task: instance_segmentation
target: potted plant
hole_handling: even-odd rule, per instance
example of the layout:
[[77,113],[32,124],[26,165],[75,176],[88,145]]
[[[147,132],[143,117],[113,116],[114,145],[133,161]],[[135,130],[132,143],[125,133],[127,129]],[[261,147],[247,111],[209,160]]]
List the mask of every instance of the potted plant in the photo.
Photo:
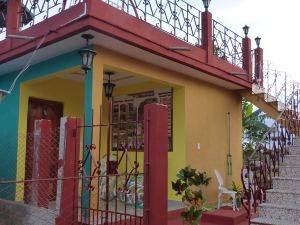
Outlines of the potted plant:
[[241,208],[241,202],[242,188],[233,181],[232,184],[231,190],[236,192],[236,204],[237,208]]
[[204,186],[208,186],[210,182],[211,178],[207,176],[205,172],[201,173],[194,169],[190,167],[186,167],[182,169],[176,174],[178,179],[174,182],[172,182],[172,190],[176,191],[176,195],[181,196],[182,202],[186,206],[184,210],[181,214],[181,218],[182,218],[184,222],[192,225],[199,224],[200,219],[204,211],[206,211],[205,204],[207,200],[203,195],[201,188]]

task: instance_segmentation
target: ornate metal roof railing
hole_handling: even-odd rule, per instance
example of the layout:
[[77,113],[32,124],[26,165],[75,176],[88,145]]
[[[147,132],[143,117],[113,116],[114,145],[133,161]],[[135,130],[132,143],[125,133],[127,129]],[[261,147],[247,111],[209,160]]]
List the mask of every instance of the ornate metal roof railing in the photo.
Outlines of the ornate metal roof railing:
[[213,54],[223,59],[228,61],[230,63],[241,68],[242,68],[243,64],[242,44],[242,40],[243,38],[231,30],[214,20],[213,21]]
[[189,43],[196,45],[201,45],[201,11],[196,8],[190,4],[182,0],[105,0],[106,3],[119,9],[131,15],[135,16],[144,21],[172,35]]
[[6,18],[7,6],[6,2],[2,1],[0,1],[0,40],[4,39],[6,35]]
[[22,5],[21,16],[21,30],[27,29],[28,28],[32,26],[61,12],[62,11],[66,10],[73,6],[78,4],[79,3],[83,1],[81,0],[21,0]]

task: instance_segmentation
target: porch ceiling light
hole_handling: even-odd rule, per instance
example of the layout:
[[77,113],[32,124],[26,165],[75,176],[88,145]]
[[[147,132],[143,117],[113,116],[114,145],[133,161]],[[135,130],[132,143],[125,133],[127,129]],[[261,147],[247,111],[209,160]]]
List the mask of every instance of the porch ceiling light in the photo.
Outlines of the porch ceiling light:
[[243,30],[246,38],[248,35],[250,27],[246,25],[243,27]]
[[204,7],[207,12],[211,1],[211,0],[202,0],[203,2]]
[[86,48],[78,50],[81,57],[81,67],[85,72],[86,73],[91,69],[93,62],[94,57],[96,54],[96,52],[87,48],[87,47],[89,44],[89,40],[93,39],[94,37],[93,35],[89,34],[83,34],[82,37],[83,38],[86,40]]
[[10,92],[0,89],[0,104],[4,99],[9,93]]
[[116,73],[109,71],[108,71],[104,73],[108,76],[108,80],[105,84],[104,82],[103,84],[105,95],[108,99],[112,97],[113,91],[115,86],[117,86],[113,83],[111,83],[110,79],[111,75],[113,75]]
[[258,49],[260,46],[260,44],[261,38],[257,36],[255,39],[255,41]]

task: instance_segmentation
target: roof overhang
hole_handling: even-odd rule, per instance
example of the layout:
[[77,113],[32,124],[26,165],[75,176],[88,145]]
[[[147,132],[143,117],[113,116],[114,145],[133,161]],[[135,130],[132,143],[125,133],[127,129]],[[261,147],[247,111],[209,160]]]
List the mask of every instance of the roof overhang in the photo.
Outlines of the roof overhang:
[[[20,32],[20,35],[31,36],[36,38],[32,40],[16,40],[6,39],[0,43],[0,76],[22,68],[41,39],[46,36],[45,40],[41,47],[34,58],[32,64],[35,64],[48,59],[83,47],[85,43],[80,34],[88,32],[95,36],[92,44],[109,49],[152,64],[212,83],[219,86],[230,89],[246,89],[251,88],[251,84],[244,76],[245,71],[239,68],[233,66],[223,60],[215,58],[213,63],[207,63],[205,52],[202,48],[191,45],[168,34],[144,22],[122,12],[100,1],[89,1],[88,7],[83,3],[77,5],[32,27]],[[191,51],[173,51],[171,48],[177,46],[191,49]]]

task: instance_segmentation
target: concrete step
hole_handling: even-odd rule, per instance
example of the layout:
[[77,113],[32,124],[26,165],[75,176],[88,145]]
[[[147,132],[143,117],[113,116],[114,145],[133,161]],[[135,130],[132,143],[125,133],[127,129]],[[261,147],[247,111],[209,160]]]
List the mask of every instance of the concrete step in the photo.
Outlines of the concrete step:
[[279,220],[269,219],[258,217],[259,218],[252,219],[250,224],[252,225],[256,224],[254,225],[299,225],[298,223],[294,223],[288,222],[284,220]]
[[280,166],[279,171],[280,176],[285,177],[289,177],[300,178],[300,166],[293,166],[295,165],[289,166],[282,166],[284,165]]
[[294,165],[298,166],[296,165],[300,166],[300,155],[290,155],[292,154],[284,156],[284,159],[282,165],[286,165],[286,166],[290,165]]
[[[300,204],[300,190],[299,191],[283,190],[275,189],[271,189],[266,191],[266,195],[267,203],[274,204],[281,204],[283,203],[290,206],[299,206]],[[299,189],[300,189],[300,187],[298,187]]]
[[292,145],[294,146],[289,146],[289,154],[292,155],[300,155],[300,145]]
[[287,221],[289,223],[293,223],[300,224],[300,206],[291,206],[283,202],[281,203],[283,204],[276,204],[264,203],[260,205],[259,217],[263,218],[270,219]]
[[300,183],[300,178],[284,177],[273,177],[273,188],[275,189],[288,190],[295,191],[299,191]]

